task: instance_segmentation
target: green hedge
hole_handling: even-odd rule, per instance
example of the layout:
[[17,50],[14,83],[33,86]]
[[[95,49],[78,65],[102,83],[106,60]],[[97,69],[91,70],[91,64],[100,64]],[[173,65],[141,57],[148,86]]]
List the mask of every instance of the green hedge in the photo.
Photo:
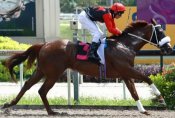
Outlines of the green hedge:
[[157,87],[159,89],[167,104],[167,107],[170,109],[175,109],[175,64],[172,64],[170,65],[165,68],[164,69],[162,75],[161,74],[157,74],[156,76],[151,75],[150,77],[153,81]]
[[[10,75],[7,69],[7,68],[2,65],[2,61],[0,61],[0,82],[11,82]],[[25,61],[24,66],[24,80],[28,79],[32,74],[34,70],[35,67],[34,66],[30,69],[26,69],[26,65],[27,65]],[[16,66],[14,69],[14,74],[17,80],[19,80],[20,79],[19,66]]]
[[25,44],[17,42],[18,41],[15,41],[8,37],[4,37],[0,36],[0,50],[25,50],[29,47],[31,46],[26,44]]
[[[18,41],[15,41],[8,37],[4,37],[0,36],[0,50],[25,50],[31,46],[32,45],[29,45],[17,42]],[[2,82],[11,81],[10,76],[7,69],[2,65],[2,61],[4,60],[0,60],[0,82]],[[26,70],[26,61],[24,64],[24,78],[26,78],[26,79],[30,76],[31,76],[32,73],[34,69],[34,67],[33,67],[30,69]],[[14,68],[15,72],[16,78],[19,79],[19,68],[18,66]]]

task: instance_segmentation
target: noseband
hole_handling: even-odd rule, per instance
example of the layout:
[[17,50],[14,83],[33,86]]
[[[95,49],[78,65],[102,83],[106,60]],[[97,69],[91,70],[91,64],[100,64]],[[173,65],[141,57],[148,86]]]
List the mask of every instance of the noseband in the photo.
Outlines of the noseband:
[[[171,41],[170,37],[167,36],[165,37],[160,41],[158,41],[156,29],[156,27],[161,27],[161,25],[155,25],[157,26],[152,25],[152,30],[153,28],[152,32],[152,36],[151,34],[150,40],[147,40],[141,37],[134,34],[128,33],[128,35],[132,36],[139,39],[144,41],[159,48],[160,47],[166,43],[170,43],[170,39]],[[152,40],[153,40],[153,36],[155,33],[156,42],[158,43],[153,43]]]

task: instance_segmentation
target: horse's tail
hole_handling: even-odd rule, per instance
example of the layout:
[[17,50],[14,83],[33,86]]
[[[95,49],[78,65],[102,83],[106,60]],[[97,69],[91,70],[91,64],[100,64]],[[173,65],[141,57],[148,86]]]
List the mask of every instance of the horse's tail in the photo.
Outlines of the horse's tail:
[[14,76],[13,73],[14,73],[13,68],[17,65],[18,65],[23,62],[27,59],[28,59],[27,63],[27,67],[30,68],[35,60],[38,56],[41,48],[44,44],[37,44],[35,45],[34,45],[29,48],[25,51],[20,53],[17,53],[8,58],[3,64],[4,65],[7,67],[10,73],[11,79],[15,82],[17,83],[17,81]]

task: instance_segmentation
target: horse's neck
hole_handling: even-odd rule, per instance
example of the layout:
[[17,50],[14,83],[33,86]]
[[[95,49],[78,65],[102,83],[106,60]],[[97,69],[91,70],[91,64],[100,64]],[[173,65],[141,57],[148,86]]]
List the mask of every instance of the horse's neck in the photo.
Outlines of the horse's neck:
[[124,37],[120,39],[120,42],[125,45],[129,48],[135,51],[136,52],[140,50],[146,43],[146,42],[139,39],[133,38],[135,37],[128,36],[126,37]]

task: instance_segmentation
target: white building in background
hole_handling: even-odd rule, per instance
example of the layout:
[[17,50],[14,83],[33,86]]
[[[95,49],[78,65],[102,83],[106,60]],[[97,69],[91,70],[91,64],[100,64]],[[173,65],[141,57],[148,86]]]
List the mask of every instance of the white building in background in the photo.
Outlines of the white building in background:
[[13,37],[11,38],[22,43],[28,43],[33,44],[43,42],[47,42],[52,41],[58,39],[59,35],[59,15],[57,14],[60,14],[60,0],[35,0],[36,4],[36,37],[29,37],[31,36],[23,37]]

